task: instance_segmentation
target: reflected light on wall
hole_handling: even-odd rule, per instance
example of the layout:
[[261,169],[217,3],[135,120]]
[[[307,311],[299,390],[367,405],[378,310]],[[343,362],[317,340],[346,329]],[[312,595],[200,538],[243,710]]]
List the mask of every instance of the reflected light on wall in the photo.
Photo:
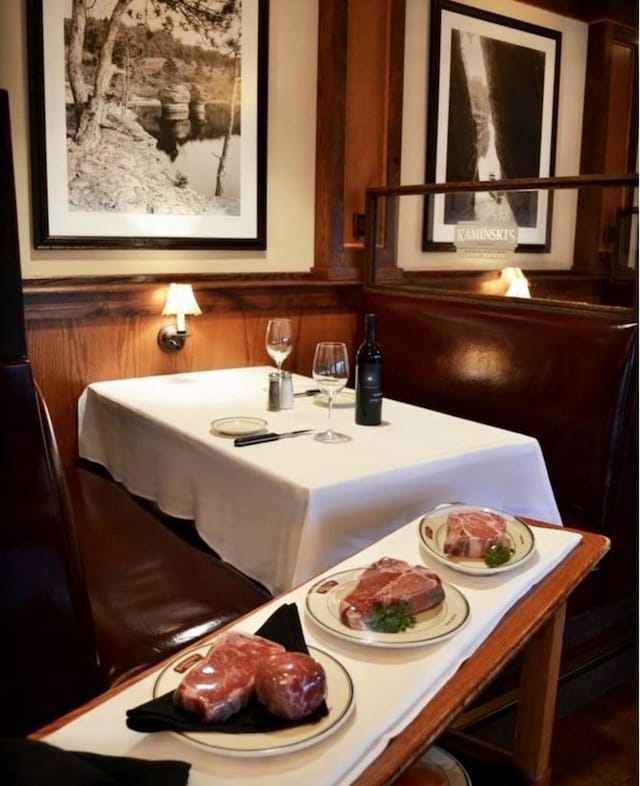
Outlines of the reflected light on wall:
[[186,331],[186,315],[201,315],[201,311],[190,284],[183,284],[171,283],[168,292],[162,315],[166,316],[175,315],[177,322],[164,325],[159,332],[157,338],[159,346],[166,352],[174,352],[182,349],[188,335]]
[[474,344],[472,340],[461,347],[453,356],[452,360],[462,379],[477,381],[484,381],[490,383],[495,380],[503,378],[511,372],[508,356],[503,347],[498,344],[492,346],[485,343]]
[[500,281],[505,287],[504,295],[511,297],[530,298],[529,284],[522,270],[518,267],[504,267],[501,272]]

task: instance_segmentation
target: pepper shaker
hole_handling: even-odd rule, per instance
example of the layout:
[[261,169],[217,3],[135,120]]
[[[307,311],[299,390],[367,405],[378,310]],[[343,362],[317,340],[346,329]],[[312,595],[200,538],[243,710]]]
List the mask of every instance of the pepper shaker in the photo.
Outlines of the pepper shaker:
[[280,411],[280,376],[278,372],[273,372],[269,374],[268,403],[267,409],[270,411]]
[[293,385],[291,373],[287,371],[283,371],[281,375],[280,384],[280,409],[291,409],[294,405],[294,400]]

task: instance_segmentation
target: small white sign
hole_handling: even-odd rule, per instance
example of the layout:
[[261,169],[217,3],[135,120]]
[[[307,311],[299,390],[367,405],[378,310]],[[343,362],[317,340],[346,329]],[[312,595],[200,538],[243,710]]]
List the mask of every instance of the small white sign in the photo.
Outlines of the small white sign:
[[475,257],[504,259],[513,253],[518,244],[518,226],[514,223],[488,223],[473,221],[459,221],[455,227],[454,242],[458,254],[468,257]]

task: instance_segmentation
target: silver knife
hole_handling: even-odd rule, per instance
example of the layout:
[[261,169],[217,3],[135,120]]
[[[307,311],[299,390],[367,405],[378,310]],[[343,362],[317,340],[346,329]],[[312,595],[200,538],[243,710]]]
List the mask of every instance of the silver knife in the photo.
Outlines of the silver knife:
[[261,433],[243,436],[238,437],[234,439],[234,445],[239,447],[266,442],[275,441],[280,439],[294,437],[311,432],[314,429],[302,429],[289,432],[280,433],[272,432]]
[[294,397],[306,397],[315,395],[321,393],[321,391],[318,387],[317,389],[308,389],[304,391],[294,393]]

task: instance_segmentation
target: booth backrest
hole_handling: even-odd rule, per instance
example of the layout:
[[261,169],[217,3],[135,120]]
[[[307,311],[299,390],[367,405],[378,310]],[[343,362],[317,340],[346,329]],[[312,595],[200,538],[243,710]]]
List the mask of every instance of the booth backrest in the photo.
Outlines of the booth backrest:
[[376,313],[385,360],[384,389],[389,397],[534,436],[540,441],[561,514],[566,525],[603,532],[621,543],[613,543],[619,550],[634,537],[637,526],[637,365],[638,322],[626,321],[609,311],[597,312],[493,298],[486,301],[436,297],[427,294],[368,290],[364,295],[363,311]]
[[74,537],[70,505],[50,426],[35,389],[28,361],[0,362],[0,590],[0,612],[2,632],[0,690],[4,707],[0,723],[0,735],[23,733],[84,702],[100,691],[100,685],[94,627],[78,543]]

